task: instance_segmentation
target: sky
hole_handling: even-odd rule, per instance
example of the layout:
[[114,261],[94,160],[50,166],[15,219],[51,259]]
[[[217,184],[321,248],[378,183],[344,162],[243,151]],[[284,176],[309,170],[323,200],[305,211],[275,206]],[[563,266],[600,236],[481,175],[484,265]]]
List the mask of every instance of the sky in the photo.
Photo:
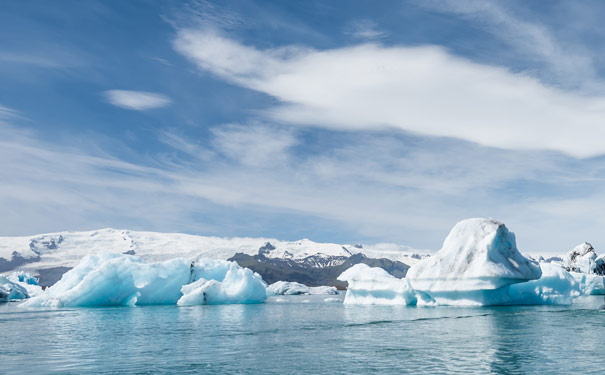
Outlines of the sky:
[[31,1],[2,2],[0,11],[0,235],[9,236],[107,227],[232,237],[242,236],[343,243],[396,243],[418,249],[437,250],[456,221],[472,217],[492,217],[505,223],[516,235],[520,251],[557,255],[586,240],[598,250],[605,247],[605,59],[605,30],[601,26],[605,3],[597,1],[289,1]]

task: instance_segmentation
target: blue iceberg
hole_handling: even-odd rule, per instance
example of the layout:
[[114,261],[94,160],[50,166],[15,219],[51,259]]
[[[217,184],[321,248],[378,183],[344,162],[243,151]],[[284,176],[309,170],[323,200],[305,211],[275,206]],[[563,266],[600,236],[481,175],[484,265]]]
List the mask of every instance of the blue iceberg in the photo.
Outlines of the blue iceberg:
[[[266,285],[260,276],[247,269],[242,268],[233,262],[201,259],[195,262],[184,258],[177,258],[159,263],[144,263],[139,256],[101,252],[97,254],[84,257],[78,266],[69,271],[54,285],[41,294],[26,301],[21,305],[28,307],[42,306],[49,307],[129,306],[138,305],[176,305],[183,297],[187,300],[191,299],[191,293],[198,289],[193,287],[205,283],[210,284],[201,292],[206,294],[206,303],[241,303],[262,302],[266,299],[265,290]],[[263,293],[257,293],[261,288]]]

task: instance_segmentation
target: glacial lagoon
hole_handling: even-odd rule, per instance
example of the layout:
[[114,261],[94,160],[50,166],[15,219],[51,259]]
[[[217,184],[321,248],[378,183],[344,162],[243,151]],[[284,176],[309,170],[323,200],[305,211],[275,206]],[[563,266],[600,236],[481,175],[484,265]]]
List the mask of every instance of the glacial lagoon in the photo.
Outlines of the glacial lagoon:
[[366,374],[370,373],[393,374],[517,374],[530,373],[553,374],[602,374],[605,364],[603,353],[603,329],[605,325],[605,312],[598,309],[605,303],[602,296],[579,297],[569,306],[553,305],[493,307],[427,307],[343,305],[343,294],[336,296],[314,295],[270,297],[264,304],[234,305],[168,306],[24,309],[16,303],[0,303],[0,329],[1,334],[0,374],[108,374],[128,372],[138,374],[236,374],[247,373],[270,374]]

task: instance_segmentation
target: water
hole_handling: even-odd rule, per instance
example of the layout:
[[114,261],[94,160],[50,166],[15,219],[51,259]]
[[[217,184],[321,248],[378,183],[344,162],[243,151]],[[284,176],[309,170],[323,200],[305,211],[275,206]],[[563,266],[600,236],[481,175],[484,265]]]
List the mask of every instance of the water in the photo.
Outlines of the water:
[[605,370],[603,343],[605,312],[597,310],[604,303],[602,298],[588,297],[571,306],[543,306],[476,308],[423,308],[380,306],[344,306],[339,302],[324,302],[325,296],[289,296],[269,299],[268,303],[257,305],[200,306],[183,308],[172,306],[43,310],[22,310],[13,303],[0,305],[0,374],[101,374],[124,373],[147,374],[307,374],[315,373],[338,374],[402,374],[456,374],[523,374],[528,373],[551,374],[602,374]]

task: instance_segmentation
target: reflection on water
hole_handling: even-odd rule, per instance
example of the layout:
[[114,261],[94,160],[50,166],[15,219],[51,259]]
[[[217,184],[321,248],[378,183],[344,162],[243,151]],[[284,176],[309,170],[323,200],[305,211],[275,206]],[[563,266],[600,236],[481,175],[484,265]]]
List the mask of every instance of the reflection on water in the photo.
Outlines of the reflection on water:
[[589,373],[600,374],[605,367],[600,340],[605,322],[605,314],[598,310],[603,300],[598,297],[587,298],[572,306],[503,307],[485,308],[420,308],[397,306],[350,306],[324,301],[325,296],[289,296],[270,299],[268,303],[259,305],[197,306],[192,307],[158,306],[126,308],[102,308],[22,311],[13,304],[0,304],[0,330],[2,337],[0,374],[42,374],[166,373],[192,374],[207,373],[234,373],[293,374],[326,373],[342,374],[375,372],[390,374],[401,373],[460,374]]

